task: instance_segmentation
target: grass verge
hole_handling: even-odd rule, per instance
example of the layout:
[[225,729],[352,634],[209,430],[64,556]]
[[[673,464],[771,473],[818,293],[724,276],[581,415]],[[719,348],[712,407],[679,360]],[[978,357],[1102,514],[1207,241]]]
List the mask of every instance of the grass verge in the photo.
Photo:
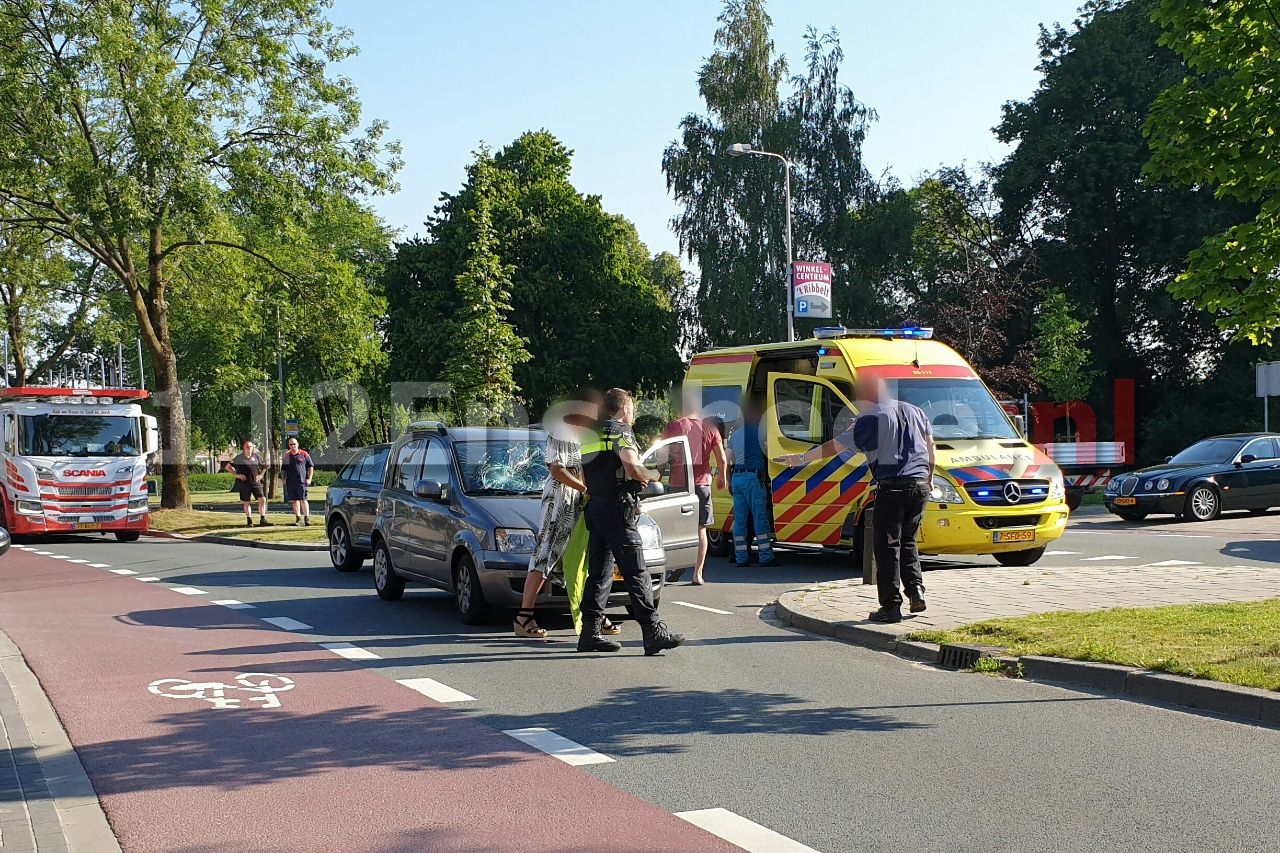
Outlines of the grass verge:
[[261,541],[278,541],[324,543],[326,538],[322,519],[313,515],[311,527],[295,528],[292,515],[269,514],[268,518],[278,526],[269,528],[249,528],[242,525],[243,517],[236,513],[216,511],[155,509],[150,514],[150,525],[152,529],[192,536],[208,535],[213,533]]
[[976,643],[1005,647],[1011,655],[1041,655],[1124,665],[1272,690],[1280,690],[1280,598],[1253,602],[1115,609],[1085,613],[1059,612],[981,622],[948,631],[927,631],[910,634],[910,639],[939,643]]

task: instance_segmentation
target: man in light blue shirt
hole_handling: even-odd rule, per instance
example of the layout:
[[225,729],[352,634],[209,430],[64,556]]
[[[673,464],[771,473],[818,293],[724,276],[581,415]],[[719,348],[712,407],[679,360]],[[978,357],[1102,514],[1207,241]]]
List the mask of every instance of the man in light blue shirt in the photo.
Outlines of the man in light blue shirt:
[[765,483],[768,473],[767,461],[764,451],[764,437],[761,433],[763,410],[757,400],[750,398],[743,400],[743,423],[728,439],[729,459],[734,473],[729,484],[734,503],[734,520],[733,527],[735,562],[738,566],[745,566],[749,563],[748,527],[754,527],[757,550],[761,567],[776,566],[778,562],[773,551],[769,518],[769,498]]

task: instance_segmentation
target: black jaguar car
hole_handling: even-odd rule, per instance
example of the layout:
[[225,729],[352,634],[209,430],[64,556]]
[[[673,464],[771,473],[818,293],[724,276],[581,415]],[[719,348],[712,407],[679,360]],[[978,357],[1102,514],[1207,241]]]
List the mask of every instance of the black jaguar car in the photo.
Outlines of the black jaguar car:
[[1105,505],[1108,510],[1126,520],[1139,521],[1153,514],[1169,514],[1197,521],[1212,521],[1224,511],[1247,510],[1258,515],[1280,504],[1280,435],[1272,433],[1242,433],[1205,438],[1158,465],[1111,478],[1106,488]]

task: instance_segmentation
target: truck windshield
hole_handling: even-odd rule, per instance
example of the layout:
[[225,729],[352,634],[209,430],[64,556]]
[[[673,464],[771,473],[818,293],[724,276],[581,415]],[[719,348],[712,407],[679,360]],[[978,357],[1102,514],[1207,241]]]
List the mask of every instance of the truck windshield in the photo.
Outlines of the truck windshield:
[[918,406],[930,419],[936,440],[975,439],[1020,439],[1002,408],[978,379],[944,378],[900,379],[897,383],[897,392],[900,399]]
[[141,445],[137,418],[120,416],[43,414],[20,417],[19,436],[19,452],[24,455],[45,456],[97,457],[138,457]]

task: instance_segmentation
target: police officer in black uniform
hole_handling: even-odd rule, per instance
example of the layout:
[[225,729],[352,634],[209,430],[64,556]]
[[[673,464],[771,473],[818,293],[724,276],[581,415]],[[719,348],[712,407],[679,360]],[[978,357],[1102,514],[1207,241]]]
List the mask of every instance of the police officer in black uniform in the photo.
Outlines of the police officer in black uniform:
[[650,578],[645,566],[642,541],[637,525],[640,512],[640,496],[647,482],[658,479],[660,474],[641,465],[637,444],[631,426],[634,420],[634,400],[630,392],[615,388],[606,392],[604,404],[605,419],[598,427],[596,436],[584,443],[582,450],[584,479],[587,489],[585,520],[589,535],[588,558],[588,575],[581,608],[583,625],[577,649],[590,652],[617,652],[622,645],[601,634],[601,621],[612,583],[607,556],[611,552],[623,577],[635,617],[641,626],[646,656],[682,645],[685,637],[671,633],[658,617]]

